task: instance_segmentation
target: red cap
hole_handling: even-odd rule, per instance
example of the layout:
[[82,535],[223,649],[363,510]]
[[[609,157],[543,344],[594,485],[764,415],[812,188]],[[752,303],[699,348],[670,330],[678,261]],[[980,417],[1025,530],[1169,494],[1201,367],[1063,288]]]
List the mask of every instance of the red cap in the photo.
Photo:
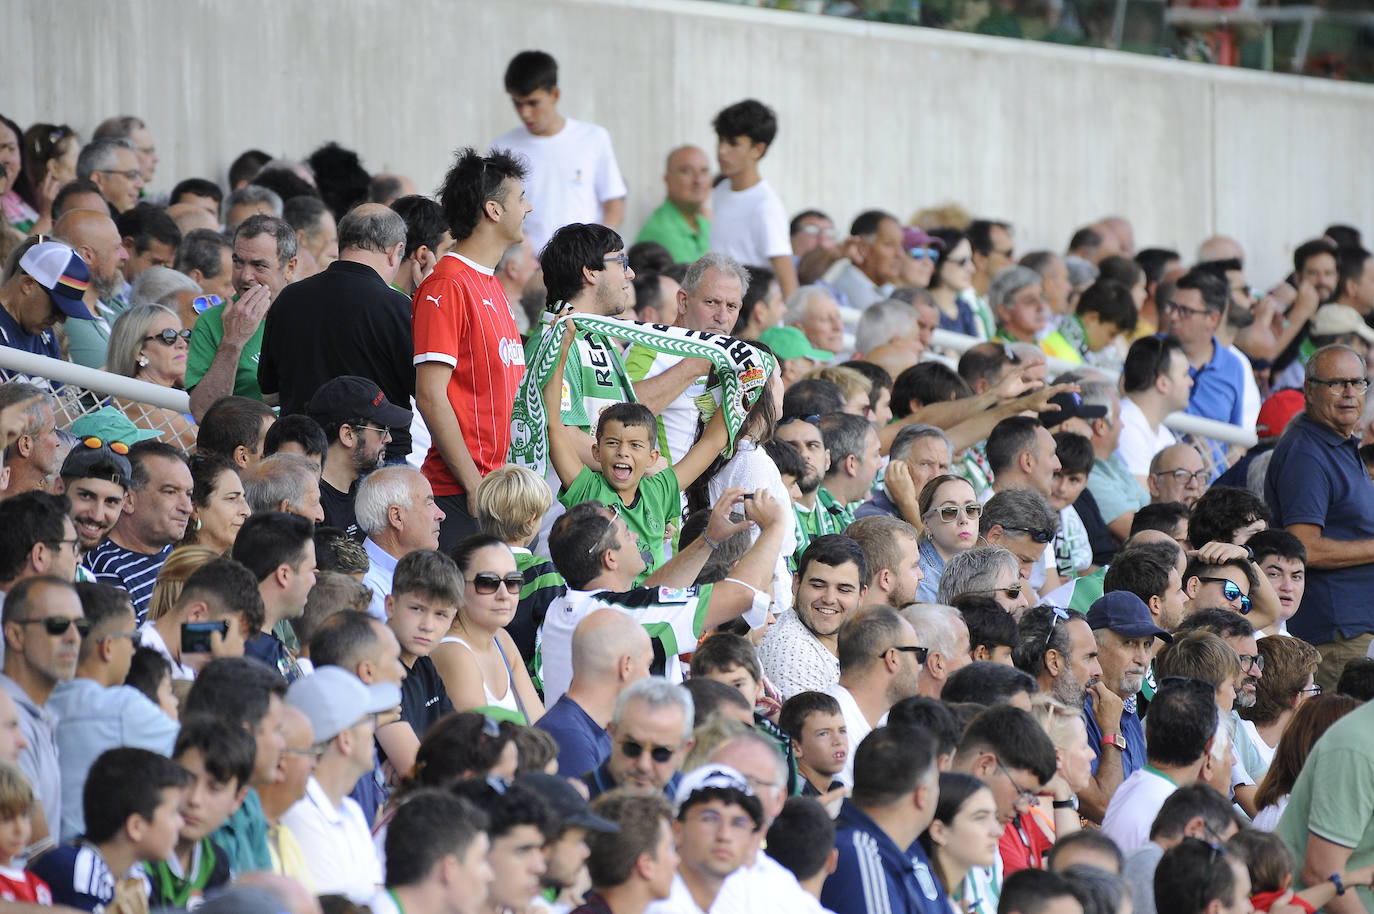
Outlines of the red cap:
[[1295,389],[1285,389],[1274,394],[1262,404],[1256,423],[1256,435],[1262,441],[1279,437],[1295,415],[1303,410],[1305,402],[1302,392]]

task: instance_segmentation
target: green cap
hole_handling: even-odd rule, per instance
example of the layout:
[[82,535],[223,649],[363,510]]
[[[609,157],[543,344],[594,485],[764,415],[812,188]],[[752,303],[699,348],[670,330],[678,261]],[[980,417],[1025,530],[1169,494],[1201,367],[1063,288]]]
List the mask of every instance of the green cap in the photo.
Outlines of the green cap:
[[834,357],[833,353],[815,348],[799,328],[788,326],[769,328],[761,333],[759,341],[768,346],[780,360],[805,357],[820,362],[830,362]]
[[159,438],[162,432],[138,427],[129,419],[113,407],[106,406],[78,418],[69,429],[77,438],[96,437],[105,442],[120,442],[126,445],[131,445],[141,441]]

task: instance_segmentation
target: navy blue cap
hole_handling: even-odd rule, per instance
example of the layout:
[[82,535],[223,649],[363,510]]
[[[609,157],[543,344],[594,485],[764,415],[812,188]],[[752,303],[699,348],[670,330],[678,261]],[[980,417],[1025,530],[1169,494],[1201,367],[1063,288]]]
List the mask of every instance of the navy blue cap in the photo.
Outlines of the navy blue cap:
[[1106,594],[1093,603],[1086,614],[1086,620],[1092,630],[1108,629],[1121,636],[1128,638],[1155,636],[1169,644],[1173,642],[1173,636],[1156,625],[1148,607],[1138,596],[1128,591],[1116,591]]

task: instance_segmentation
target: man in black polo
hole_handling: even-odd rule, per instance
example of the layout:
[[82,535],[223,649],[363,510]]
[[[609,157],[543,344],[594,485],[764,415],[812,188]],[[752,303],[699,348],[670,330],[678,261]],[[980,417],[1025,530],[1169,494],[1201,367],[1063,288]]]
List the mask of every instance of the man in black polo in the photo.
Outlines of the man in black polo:
[[[259,366],[259,385],[268,403],[281,406],[281,414],[301,413],[322,383],[346,374],[372,379],[392,403],[409,405],[414,392],[411,304],[406,296],[390,287],[404,259],[406,225],[398,214],[381,204],[363,204],[350,211],[338,224],[340,257],[324,271],[285,288],[267,315]],[[385,453],[389,460],[403,460],[412,449],[408,421],[395,427]]]
[[376,383],[364,377],[348,375],[324,382],[310,399],[305,411],[323,427],[329,445],[323,463],[320,484],[320,493],[326,525],[346,530],[349,536],[360,542],[363,538],[355,519],[354,502],[358,479],[381,466],[385,449],[396,430],[408,429],[412,412],[392,404]]

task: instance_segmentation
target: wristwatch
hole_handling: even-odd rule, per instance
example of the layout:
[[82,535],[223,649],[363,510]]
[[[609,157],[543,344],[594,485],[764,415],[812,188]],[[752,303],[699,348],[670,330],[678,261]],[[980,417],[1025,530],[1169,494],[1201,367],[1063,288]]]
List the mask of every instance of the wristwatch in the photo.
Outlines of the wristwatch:
[[1079,800],[1078,795],[1074,794],[1065,800],[1054,800],[1052,803],[1052,809],[1068,809],[1079,810]]
[[1126,740],[1121,734],[1103,735],[1101,743],[1102,747],[1112,746],[1124,752],[1127,746]]

